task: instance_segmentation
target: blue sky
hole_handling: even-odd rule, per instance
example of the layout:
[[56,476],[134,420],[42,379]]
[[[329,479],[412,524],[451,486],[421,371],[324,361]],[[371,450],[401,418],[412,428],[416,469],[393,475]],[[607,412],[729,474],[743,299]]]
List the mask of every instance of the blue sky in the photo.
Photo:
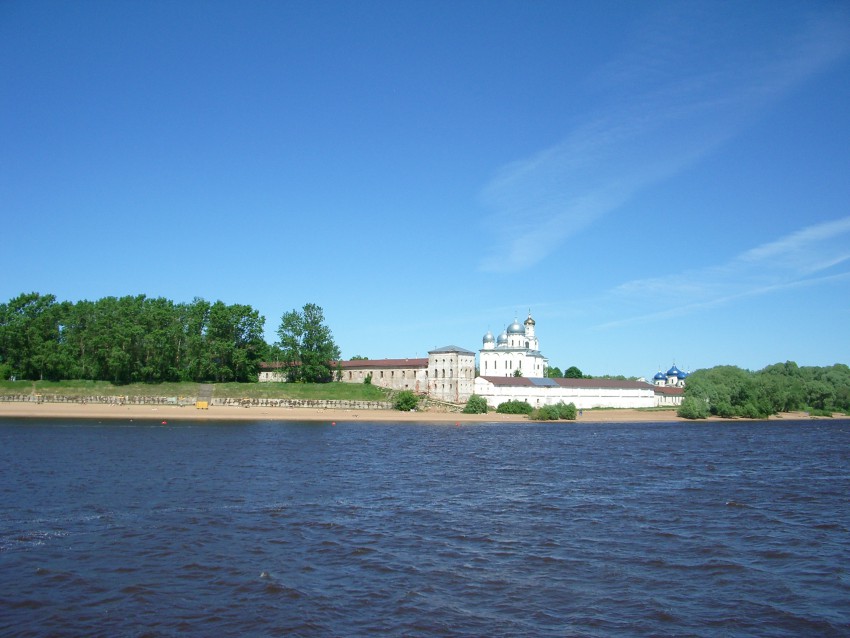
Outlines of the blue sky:
[[850,6],[845,2],[417,2],[51,2],[7,0],[0,5],[0,214],[2,229],[1,300],[32,290],[72,301],[130,294],[251,304],[265,316],[267,340],[273,342],[282,313],[313,301],[321,306],[344,356],[413,357],[449,343],[477,351],[487,329],[497,333],[532,310],[543,353],[560,369],[574,365],[591,374],[649,375],[674,363],[688,370],[729,363],[754,370],[785,359],[807,366],[850,362]]

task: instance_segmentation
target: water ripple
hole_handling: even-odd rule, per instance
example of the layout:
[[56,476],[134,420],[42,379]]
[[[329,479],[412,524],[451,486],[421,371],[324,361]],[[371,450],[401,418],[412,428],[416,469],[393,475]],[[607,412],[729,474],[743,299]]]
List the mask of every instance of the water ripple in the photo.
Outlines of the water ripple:
[[850,486],[850,422],[780,423],[574,425],[486,424],[455,428],[423,424],[202,424],[164,429],[125,424],[4,422],[0,463],[0,634],[12,636],[230,636],[253,635],[286,636],[850,636],[850,594],[847,493]]

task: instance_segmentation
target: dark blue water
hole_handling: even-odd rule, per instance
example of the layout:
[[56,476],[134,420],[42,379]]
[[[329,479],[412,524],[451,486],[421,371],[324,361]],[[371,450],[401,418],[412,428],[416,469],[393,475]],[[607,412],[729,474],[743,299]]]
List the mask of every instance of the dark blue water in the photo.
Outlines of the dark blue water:
[[176,425],[0,420],[0,635],[15,636],[850,636],[850,421],[695,424],[487,424],[475,425],[220,423]]

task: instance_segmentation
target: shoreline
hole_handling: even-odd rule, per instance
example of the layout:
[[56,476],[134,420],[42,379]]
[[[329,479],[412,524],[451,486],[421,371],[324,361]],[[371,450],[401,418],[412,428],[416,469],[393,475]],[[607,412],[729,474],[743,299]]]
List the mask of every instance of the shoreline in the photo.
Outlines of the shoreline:
[[[341,423],[358,422],[411,423],[497,423],[501,422],[532,423],[525,415],[511,415],[492,412],[485,414],[470,414],[430,411],[401,412],[394,410],[367,410],[343,409],[212,406],[208,409],[198,409],[192,406],[149,405],[71,404],[0,402],[0,418],[44,418],[67,419],[151,420],[160,422],[213,421],[305,421]],[[635,422],[690,423],[745,420],[714,417],[694,421],[678,417],[674,410],[612,409],[585,410],[575,421],[551,421],[547,423],[612,423]],[[768,420],[799,419],[808,420],[813,418],[803,411],[772,416]]]

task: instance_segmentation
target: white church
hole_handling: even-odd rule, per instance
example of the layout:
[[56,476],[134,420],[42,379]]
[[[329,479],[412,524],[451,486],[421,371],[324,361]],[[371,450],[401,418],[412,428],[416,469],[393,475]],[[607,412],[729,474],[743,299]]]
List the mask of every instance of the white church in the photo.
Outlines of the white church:
[[496,376],[511,377],[516,376],[545,377],[549,361],[540,353],[539,345],[535,332],[535,322],[530,313],[522,326],[516,318],[496,339],[489,330],[484,336],[482,348],[479,352],[479,373],[483,376]]

